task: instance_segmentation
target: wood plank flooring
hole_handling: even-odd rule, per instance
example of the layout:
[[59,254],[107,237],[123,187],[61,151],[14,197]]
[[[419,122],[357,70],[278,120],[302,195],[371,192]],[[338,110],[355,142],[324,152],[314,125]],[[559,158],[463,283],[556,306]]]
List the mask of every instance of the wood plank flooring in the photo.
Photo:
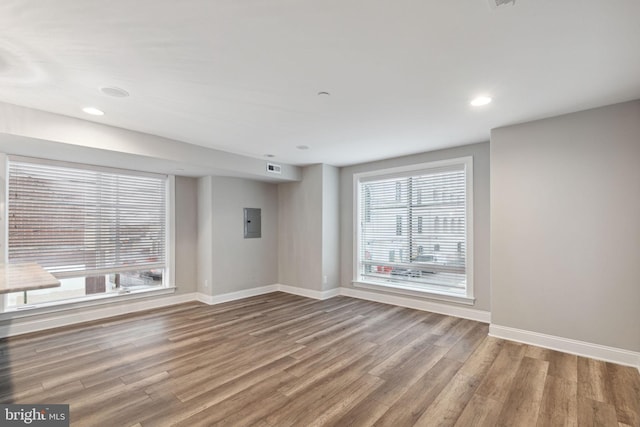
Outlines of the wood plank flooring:
[[72,425],[79,426],[360,426],[640,426],[640,375],[636,369],[487,337],[488,325],[468,320],[344,297],[318,301],[279,292],[214,306],[190,303],[0,341],[0,403],[69,403]]

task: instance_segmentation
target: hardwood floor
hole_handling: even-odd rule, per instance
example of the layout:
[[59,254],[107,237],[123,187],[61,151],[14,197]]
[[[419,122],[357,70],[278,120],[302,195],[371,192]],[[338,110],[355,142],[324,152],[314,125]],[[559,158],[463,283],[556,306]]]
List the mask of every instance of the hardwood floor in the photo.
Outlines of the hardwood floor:
[[192,303],[0,341],[0,402],[5,403],[70,403],[72,425],[85,426],[379,426],[640,426],[640,375],[636,369],[487,337],[488,325],[452,317],[344,297],[318,301],[281,293],[275,293],[214,306]]

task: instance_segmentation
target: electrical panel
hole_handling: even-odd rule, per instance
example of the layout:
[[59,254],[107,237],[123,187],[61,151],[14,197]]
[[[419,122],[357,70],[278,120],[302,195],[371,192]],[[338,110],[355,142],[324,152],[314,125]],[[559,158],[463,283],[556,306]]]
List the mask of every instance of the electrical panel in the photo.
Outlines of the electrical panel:
[[244,238],[261,238],[261,208],[244,208]]

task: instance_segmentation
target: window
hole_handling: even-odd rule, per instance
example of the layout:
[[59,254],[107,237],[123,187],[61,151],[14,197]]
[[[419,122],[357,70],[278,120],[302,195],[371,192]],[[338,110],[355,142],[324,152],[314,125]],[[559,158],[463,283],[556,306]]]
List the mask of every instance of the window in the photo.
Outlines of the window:
[[465,158],[355,175],[357,215],[356,260],[357,268],[355,282],[415,292],[430,293],[466,300],[472,299],[471,249],[472,235],[472,158]]
[[10,294],[7,303],[8,307],[65,300],[97,294],[121,293],[164,286],[167,246],[167,176],[44,161],[35,159],[11,158],[8,165],[8,261],[12,263],[23,262],[36,262],[62,281],[62,287],[32,291],[25,294]]

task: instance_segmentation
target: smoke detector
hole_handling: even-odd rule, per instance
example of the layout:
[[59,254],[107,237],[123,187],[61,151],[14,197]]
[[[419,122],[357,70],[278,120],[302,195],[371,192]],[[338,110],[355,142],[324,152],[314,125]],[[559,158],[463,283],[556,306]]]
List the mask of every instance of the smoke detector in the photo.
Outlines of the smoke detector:
[[515,5],[516,0],[488,0],[490,7],[493,9],[504,6],[511,6]]

